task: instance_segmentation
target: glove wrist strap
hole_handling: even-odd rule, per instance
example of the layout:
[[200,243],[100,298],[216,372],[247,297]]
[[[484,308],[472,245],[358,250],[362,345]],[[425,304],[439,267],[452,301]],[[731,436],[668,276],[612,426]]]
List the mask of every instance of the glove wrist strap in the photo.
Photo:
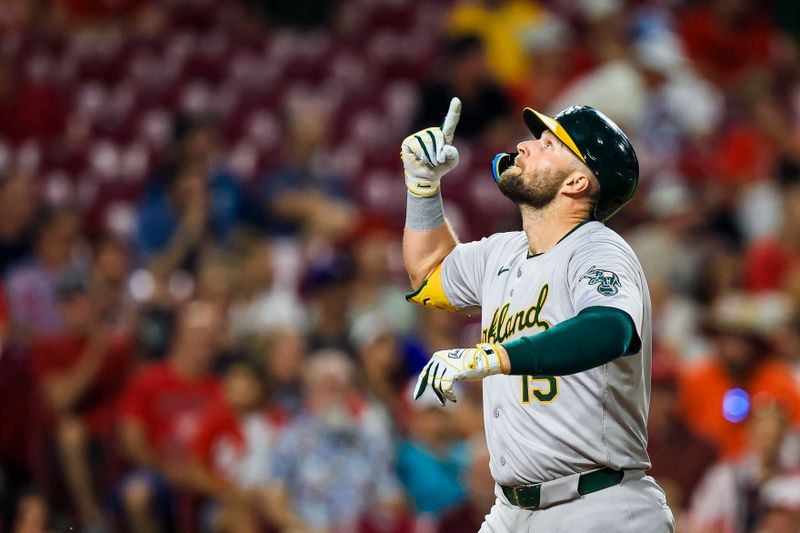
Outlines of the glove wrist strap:
[[475,346],[485,354],[487,369],[493,374],[504,373],[504,370],[497,346],[496,344],[484,343],[480,343]]
[[423,178],[419,178],[405,171],[405,183],[408,190],[413,194],[420,197],[428,197],[433,196],[440,191],[440,178],[433,180]]

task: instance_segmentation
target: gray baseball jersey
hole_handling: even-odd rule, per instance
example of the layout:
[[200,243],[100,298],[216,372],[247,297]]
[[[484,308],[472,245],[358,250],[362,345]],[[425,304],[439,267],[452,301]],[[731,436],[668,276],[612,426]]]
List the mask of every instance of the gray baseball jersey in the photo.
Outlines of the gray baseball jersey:
[[633,319],[638,337],[637,352],[584,372],[566,376],[490,376],[483,381],[484,416],[492,476],[499,484],[510,485],[537,483],[604,466],[620,469],[648,469],[646,426],[650,389],[651,345],[651,306],[645,276],[633,251],[620,236],[598,221],[581,224],[546,253],[530,256],[524,232],[500,233],[476,242],[459,244],[444,260],[427,292],[425,305],[459,309],[480,306],[482,314],[482,342],[500,343],[525,335],[536,335],[592,306],[621,308]]

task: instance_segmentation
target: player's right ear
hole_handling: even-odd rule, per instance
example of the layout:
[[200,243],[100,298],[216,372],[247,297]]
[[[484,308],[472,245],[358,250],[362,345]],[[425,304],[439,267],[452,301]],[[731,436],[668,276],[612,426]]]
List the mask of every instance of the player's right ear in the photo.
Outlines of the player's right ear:
[[590,176],[580,170],[575,170],[567,176],[562,184],[562,192],[570,196],[578,196],[591,191],[592,185]]

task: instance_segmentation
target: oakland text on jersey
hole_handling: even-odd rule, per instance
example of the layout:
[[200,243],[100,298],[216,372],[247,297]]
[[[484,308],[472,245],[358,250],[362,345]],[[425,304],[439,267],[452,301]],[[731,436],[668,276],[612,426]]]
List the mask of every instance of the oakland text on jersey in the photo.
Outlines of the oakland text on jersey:
[[509,339],[517,332],[536,327],[546,331],[551,326],[547,321],[539,319],[549,293],[549,284],[544,284],[539,293],[537,303],[525,310],[521,310],[509,316],[510,301],[494,311],[489,327],[482,332],[483,342],[492,343],[501,343]]

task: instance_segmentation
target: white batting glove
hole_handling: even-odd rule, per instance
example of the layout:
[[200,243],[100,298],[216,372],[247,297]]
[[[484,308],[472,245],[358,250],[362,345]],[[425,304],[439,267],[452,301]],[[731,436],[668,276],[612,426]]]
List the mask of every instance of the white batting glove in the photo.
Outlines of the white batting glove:
[[504,373],[497,345],[485,343],[480,343],[474,348],[464,348],[436,351],[421,372],[414,390],[414,399],[419,399],[429,384],[440,403],[444,406],[447,400],[456,402],[453,386],[456,381],[479,380],[489,376]]
[[434,195],[439,190],[441,177],[458,165],[459,157],[457,149],[452,145],[455,129],[460,118],[461,102],[459,98],[455,97],[451,100],[448,112],[441,127],[433,127],[422,130],[406,137],[401,146],[401,155],[403,162],[406,186],[413,194],[424,197]]

